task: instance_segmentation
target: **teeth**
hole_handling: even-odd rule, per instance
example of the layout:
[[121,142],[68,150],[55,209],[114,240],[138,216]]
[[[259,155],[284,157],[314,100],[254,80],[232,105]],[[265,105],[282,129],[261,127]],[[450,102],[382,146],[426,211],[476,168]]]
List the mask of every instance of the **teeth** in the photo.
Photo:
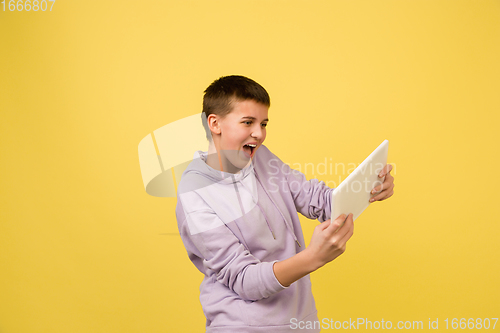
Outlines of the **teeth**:
[[256,144],[247,144],[247,146],[254,148],[256,147]]

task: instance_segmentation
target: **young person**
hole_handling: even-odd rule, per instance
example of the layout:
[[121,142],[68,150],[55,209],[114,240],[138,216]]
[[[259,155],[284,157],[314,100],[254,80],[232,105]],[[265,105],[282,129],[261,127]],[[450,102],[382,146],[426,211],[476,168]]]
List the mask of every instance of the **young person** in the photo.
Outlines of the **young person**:
[[[202,117],[209,141],[208,152],[199,151],[182,176],[178,189],[178,201],[176,212],[179,230],[190,259],[205,276],[200,288],[200,299],[206,319],[206,332],[320,332],[319,327],[301,330],[292,329],[292,322],[318,322],[309,274],[345,252],[346,244],[353,234],[352,214],[329,221],[332,189],[316,179],[307,180],[304,175],[285,164],[264,145],[270,100],[267,91],[253,80],[242,76],[225,76],[215,81],[205,90]],[[384,183],[374,189],[375,200],[384,200],[393,194],[393,178],[389,173],[393,166],[387,165],[379,175],[386,178]],[[297,212],[307,217],[322,222],[315,229],[308,247],[306,248]]]

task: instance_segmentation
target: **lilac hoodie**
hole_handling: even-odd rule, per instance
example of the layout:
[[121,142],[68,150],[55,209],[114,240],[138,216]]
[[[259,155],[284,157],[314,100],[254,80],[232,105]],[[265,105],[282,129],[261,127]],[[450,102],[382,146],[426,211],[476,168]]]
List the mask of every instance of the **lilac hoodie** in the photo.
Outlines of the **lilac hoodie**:
[[292,169],[262,145],[256,152],[251,164],[236,174],[226,173],[213,169],[205,163],[207,153],[199,151],[182,176],[178,189],[178,200],[176,213],[179,231],[189,257],[194,264],[205,276],[200,288],[200,299],[206,319],[206,332],[319,332],[319,328],[311,330],[292,329],[298,321],[318,321],[309,274],[287,287],[282,286],[273,273],[273,262],[284,260],[305,249],[305,243],[297,212],[311,219],[317,219],[322,222],[330,218],[330,209],[332,189],[315,179],[308,181],[302,173]]

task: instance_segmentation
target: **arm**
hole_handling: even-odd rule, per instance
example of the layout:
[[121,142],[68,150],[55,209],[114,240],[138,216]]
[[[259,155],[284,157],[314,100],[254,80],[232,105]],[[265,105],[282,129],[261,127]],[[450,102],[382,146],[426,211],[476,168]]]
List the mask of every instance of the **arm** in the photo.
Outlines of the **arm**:
[[[256,156],[256,169],[260,175],[268,175],[268,179],[262,179],[267,182],[266,187],[273,192],[279,191],[281,196],[289,196],[294,205],[294,210],[299,213],[310,219],[316,219],[322,222],[330,219],[331,213],[331,197],[334,189],[329,187],[323,182],[316,179],[307,180],[304,174],[297,170],[292,169],[268,149],[264,145],[260,147]],[[288,198],[284,200],[288,203]]]
[[335,259],[345,251],[347,242],[353,234],[353,215],[349,213],[349,216],[342,215],[332,222],[328,220],[318,225],[315,229],[312,236],[310,244],[305,250],[300,252],[292,257],[282,261],[276,262],[273,267],[274,273],[281,285],[288,286],[304,276],[318,269],[327,263]]
[[[317,226],[313,234],[309,247],[296,255],[286,260],[274,264],[274,272],[278,280],[282,285],[287,286],[304,276],[318,269],[328,262],[333,260],[345,251],[346,243],[353,234],[353,226],[352,215],[351,213],[343,225],[342,224],[346,215],[342,215],[330,224],[328,220]],[[311,203],[327,203],[325,209],[329,209],[330,201],[324,197],[321,201],[321,195],[314,195],[314,188],[321,188],[321,183],[317,183],[309,181],[309,185],[305,184],[305,194],[297,191],[294,195],[294,199],[298,208],[302,206],[301,211],[314,215],[314,209],[321,205],[311,205]],[[394,192],[394,178],[390,173],[393,168],[389,163],[379,174],[380,179],[385,177],[383,184],[376,187],[372,190],[372,194],[377,194],[372,198],[371,202],[384,200],[392,196]],[[293,178],[302,184],[306,181],[303,174],[296,172]],[[308,204],[314,208],[308,210],[304,209]],[[315,197],[320,199],[311,199]],[[338,231],[332,231],[338,228]]]
[[285,176],[297,211],[309,219],[316,219],[321,222],[325,221],[331,217],[331,201],[332,193],[334,189],[327,186],[324,182],[317,179],[313,179],[307,180],[304,174],[297,170],[291,169],[288,165],[284,164],[281,167]]
[[[239,239],[219,217],[194,191],[188,194],[183,194],[179,197],[178,206],[176,211],[180,234],[190,258],[199,270],[207,276],[212,276],[218,281],[245,300],[256,301],[270,296],[284,289],[275,276],[273,270],[273,262],[262,262],[251,254],[242,244]],[[189,202],[189,207],[196,207],[195,211],[185,211],[182,202]]]

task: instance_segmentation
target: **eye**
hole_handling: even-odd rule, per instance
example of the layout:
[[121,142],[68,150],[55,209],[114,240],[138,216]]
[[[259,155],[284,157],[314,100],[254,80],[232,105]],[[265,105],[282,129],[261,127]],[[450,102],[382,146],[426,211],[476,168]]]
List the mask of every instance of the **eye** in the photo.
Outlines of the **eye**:
[[244,121],[243,123],[246,125],[251,125],[252,123],[252,121]]
[[264,129],[267,125],[267,123],[262,123],[261,125]]

